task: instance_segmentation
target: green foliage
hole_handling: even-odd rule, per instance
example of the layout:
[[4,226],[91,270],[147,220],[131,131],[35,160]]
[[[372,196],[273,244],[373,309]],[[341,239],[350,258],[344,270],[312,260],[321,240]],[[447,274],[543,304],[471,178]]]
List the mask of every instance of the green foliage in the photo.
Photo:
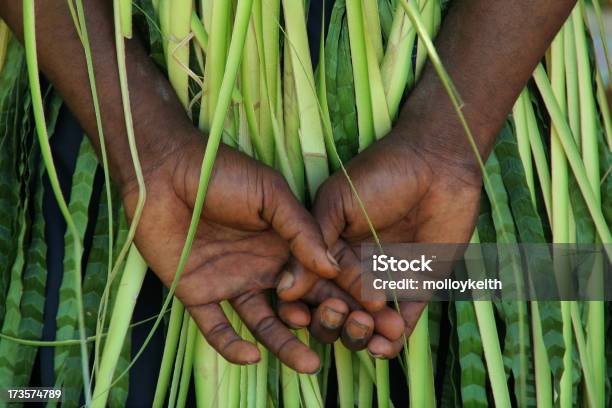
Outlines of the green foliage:
[[340,0],[335,3],[332,12],[325,44],[326,79],[328,103],[335,145],[341,159],[344,163],[357,154],[359,146],[357,123],[357,115],[355,101],[355,96],[348,30],[344,1]]

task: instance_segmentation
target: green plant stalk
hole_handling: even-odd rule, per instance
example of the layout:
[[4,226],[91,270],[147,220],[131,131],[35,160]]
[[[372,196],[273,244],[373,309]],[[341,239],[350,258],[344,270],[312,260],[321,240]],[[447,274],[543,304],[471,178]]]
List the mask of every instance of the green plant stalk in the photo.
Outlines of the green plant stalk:
[[102,295],[98,312],[98,323],[97,332],[101,331],[105,324],[106,313],[108,304],[108,298],[111,284],[122,265],[125,258],[132,245],[136,230],[140,220],[146,199],[146,190],[135,139],[128,88],[126,60],[124,39],[121,33],[120,26],[120,13],[118,0],[113,0],[113,7],[115,43],[122,103],[125,124],[129,148],[137,182],[138,188],[138,198],[126,239],[124,244],[120,250],[107,282],[105,289]]
[[[424,0],[421,16],[426,31],[430,37],[433,36],[434,18],[434,3],[438,0]],[[415,78],[418,80],[420,77],[424,68],[428,52],[427,51],[427,47],[420,40],[417,45],[417,53],[415,67]]]
[[599,108],[600,109],[606,137],[608,147],[612,152],[612,121],[609,107],[606,94],[601,76],[598,71],[596,74],[596,95]]
[[416,33],[402,7],[397,7],[395,13],[390,36],[388,40],[385,54],[381,66],[381,75],[390,117],[394,119],[398,113],[401,99],[407,86],[411,88],[413,84],[412,69],[413,68],[411,54],[416,37]]
[[[375,365],[373,359],[370,355],[367,350],[360,350],[355,353],[361,365],[363,365],[371,379],[375,384],[377,380]],[[387,360],[382,360],[385,361]]]
[[209,39],[208,34],[195,9],[192,13],[190,23],[190,28],[197,42],[205,53],[208,48],[208,43]]
[[[328,157],[332,171],[336,171],[340,169],[342,165],[339,157],[335,149],[333,133],[327,95],[327,89],[325,73],[326,72],[325,49],[325,14],[323,11],[321,26],[322,27],[319,48],[319,64],[317,70],[317,96],[320,103],[325,145]],[[287,66],[291,69],[289,57],[285,62],[285,71]],[[293,86],[293,93],[295,93],[294,83],[290,82],[288,86]],[[285,96],[284,105],[290,103]],[[287,54],[287,45],[284,46]],[[292,106],[297,102],[291,102]],[[287,124],[287,118],[285,115],[285,120]]]
[[433,381],[433,369],[431,359],[431,353],[429,344],[428,321],[428,309],[425,307],[408,341],[409,352],[408,355],[408,368],[410,399],[410,405],[416,407],[435,407],[435,391]]
[[[595,196],[596,204],[601,207],[599,163],[596,107],[592,87],[592,80],[587,41],[580,7],[575,7],[571,17],[573,21],[577,59],[580,104],[579,109],[581,126],[580,130],[582,150],[582,156],[585,169]],[[593,398],[596,405],[603,406],[605,399],[605,377],[606,367],[605,344],[605,318],[603,302],[592,301],[588,303],[588,317],[587,324],[588,340],[586,357],[590,358],[591,365],[593,369]],[[603,279],[601,265],[597,264],[590,284],[600,291],[603,286]]]
[[208,408],[216,407],[218,405],[217,396],[217,353],[206,341],[201,333],[197,333],[194,362],[194,379],[197,407]]
[[[298,373],[301,394],[305,407],[323,407],[324,403],[318,383],[317,374],[308,374]],[[309,333],[307,329],[303,328],[297,330],[295,333],[298,339],[307,346],[309,346]]]
[[159,0],[158,10],[158,14],[160,26],[160,30],[162,35],[162,40],[164,55],[168,55],[169,42],[168,33],[170,29],[170,24],[171,0]]
[[269,149],[269,145],[274,143],[272,134],[261,134],[259,131],[259,115],[256,113],[255,106],[261,106],[260,95],[260,65],[255,32],[254,19],[251,18],[245,44],[241,66],[240,76],[243,99],[243,104],[248,122],[251,141],[257,154],[258,160],[269,166],[273,166],[274,162],[273,150]]
[[[379,408],[390,408],[390,392],[389,369],[389,365],[388,360],[376,359],[375,362],[375,377],[376,381],[377,403]],[[365,366],[362,362],[361,367]]]
[[170,387],[170,392],[168,400],[168,408],[174,408],[176,404],[176,400],[183,364],[185,360],[185,354],[187,342],[189,324],[191,320],[188,312],[184,310],[180,333],[179,342],[173,369],[171,386]]
[[[580,151],[580,137],[581,121],[578,76],[579,75],[578,68],[576,42],[573,20],[571,17],[566,22],[563,32],[564,38],[564,63],[566,87],[566,111],[570,128]],[[575,6],[573,14],[579,9]]]
[[[473,303],[479,330],[482,341],[483,350],[487,366],[487,370],[495,404],[498,407],[510,407],[511,405],[509,392],[506,377],[499,338],[493,309],[493,305],[491,301],[474,301]],[[479,260],[478,271],[471,271],[473,263],[467,263],[466,266],[469,275],[479,276],[486,267],[482,261]],[[471,244],[479,244],[480,242],[478,231],[475,230],[471,239]],[[476,259],[482,259],[481,256]]]
[[209,31],[209,39],[204,77],[205,77],[199,121],[199,125],[200,129],[205,131],[210,129],[213,116],[217,107],[221,84],[223,78],[226,65],[228,50],[228,39],[230,27],[231,2],[227,1],[215,1],[212,6],[211,26]]
[[532,202],[535,202],[535,188],[534,183],[533,168],[531,165],[532,157],[529,139],[529,128],[524,96],[526,91],[524,89],[514,105],[512,112],[515,125],[516,135],[519,154],[524,167],[527,184],[531,194]]
[[[240,365],[228,363],[227,385],[228,389],[227,398],[227,406],[232,407],[238,407],[240,402],[239,385],[240,387]],[[225,313],[234,329],[238,334],[241,330],[240,327],[242,324],[238,315],[229,303],[230,302],[223,302],[224,309]]]
[[[258,39],[260,43],[263,54],[261,60],[266,62],[260,66],[260,75],[267,86],[260,88],[260,97],[261,103],[259,108],[260,122],[260,133],[272,135],[274,130],[273,116],[277,102],[279,84],[277,79],[277,71],[280,62],[279,55],[279,40],[280,0],[257,0],[256,4],[260,6],[256,8],[256,21],[261,24]],[[271,141],[269,148],[271,152],[273,152],[275,141]]]
[[175,297],[172,304],[172,310],[169,318],[168,329],[166,334],[162,360],[153,401],[153,408],[163,408],[166,397],[173,361],[176,357],[176,353],[180,331],[182,324],[184,308],[181,302]]
[[[105,184],[106,202],[109,214],[113,214],[112,193],[108,160],[102,122],[93,61],[82,0],[76,0],[76,22],[79,26],[79,36],[83,45],[91,91],[96,121],[96,125],[98,132],[100,153],[104,175]],[[110,290],[110,284],[112,283],[109,278],[112,274],[114,228],[113,227],[113,217],[108,217],[108,259],[107,286],[106,291]],[[99,349],[100,339],[98,338],[96,342],[94,358],[94,370],[97,371],[97,366],[99,355]],[[100,315],[99,313],[96,328],[96,335],[98,335],[104,323],[100,321]]]
[[378,8],[378,2],[365,0],[362,4],[364,19],[364,25],[365,29],[364,34],[368,36],[375,56],[377,67],[381,64],[383,57],[383,50],[382,33]]
[[112,384],[116,366],[119,357],[126,337],[138,295],[140,291],[147,269],[146,263],[136,248],[132,246],[129,253],[116,297],[109,326],[107,339],[105,343],[91,405],[93,408],[105,407]]
[[[552,221],[553,243],[568,243],[570,239],[570,233],[568,220],[570,215],[569,202],[569,182],[567,162],[563,148],[558,136],[558,130],[556,126],[551,126],[551,167],[553,199],[552,204]],[[573,403],[573,392],[572,383],[573,361],[572,356],[573,348],[571,319],[569,302],[561,301],[561,311],[563,336],[565,349],[563,359],[564,369],[560,380],[559,403],[561,408],[571,407]],[[554,39],[551,48],[551,80],[553,97],[561,107],[563,117],[565,117],[567,107],[562,101],[566,100],[565,84],[564,39],[565,25]]]
[[[599,37],[602,42],[607,69],[608,75],[612,75],[612,61],[610,55],[608,44],[607,35],[605,24],[603,18],[601,7],[598,1],[593,1],[589,3],[593,6],[594,13],[596,17],[597,22],[599,31]],[[579,5],[584,15],[585,5],[583,0],[580,0]]]
[[372,37],[367,30],[363,34],[366,47],[367,69],[368,69],[370,92],[375,138],[378,140],[387,135],[391,129],[391,119],[386,101],[383,83],[375,50],[372,44]]
[[[536,394],[537,406],[541,408],[552,408],[553,404],[553,398],[551,378],[551,371],[546,348],[543,336],[538,302],[531,300],[530,307],[532,316],[533,348],[536,389]],[[529,189],[533,207],[537,207],[536,195],[533,171],[531,150],[529,138],[529,128],[527,110],[527,104],[530,103],[528,97],[528,91],[524,89],[515,104],[513,110],[513,114],[516,126],[516,134],[519,153],[525,174],[526,181]]]
[[120,0],[119,4],[120,8],[120,14],[121,30],[124,37],[128,38],[132,38],[132,0]]
[[[364,364],[360,362],[359,367],[358,379],[359,383],[358,388],[358,407],[368,407],[372,405],[373,389],[373,383],[372,379],[369,374],[367,368]],[[382,408],[380,404],[378,408]]]
[[189,319],[189,325],[187,333],[187,341],[184,360],[179,387],[176,406],[180,408],[185,407],[192,375],[194,359],[195,345],[196,339],[199,333],[198,327],[197,326],[193,319]]
[[553,408],[553,394],[551,378],[551,370],[543,335],[538,302],[532,300],[530,303],[532,318],[533,346],[534,362],[536,389],[536,401],[539,408]]
[[352,357],[350,351],[342,344],[340,340],[337,340],[334,344],[334,353],[338,386],[339,404],[340,408],[352,408],[354,404],[353,377]]
[[11,37],[11,32],[7,25],[4,21],[0,19],[0,72],[2,72],[7,56],[8,47]]
[[591,361],[592,356],[589,356],[583,330],[580,311],[577,302],[570,302],[572,326],[573,324],[577,347],[579,353],[586,392],[586,399],[588,402],[588,406],[593,407],[604,406],[603,400],[598,400],[597,398],[595,389],[597,385],[595,379],[593,378],[592,359]]
[[298,375],[295,371],[281,363],[281,380],[282,388],[283,406],[286,408],[299,408],[300,404],[300,391],[298,379]]
[[191,32],[193,0],[172,0],[172,4],[169,15],[169,23],[168,32],[164,33],[168,38],[168,48],[166,51],[166,61],[169,80],[173,87],[183,106],[187,109],[189,105],[189,54],[190,48],[188,39]]
[[255,408],[267,408],[268,394],[267,386],[268,370],[268,362],[269,354],[268,350],[264,347],[258,344],[258,347],[260,352],[261,358],[260,362],[256,366],[256,383]]
[[54,195],[74,242],[74,257],[76,261],[75,271],[77,286],[76,300],[79,328],[81,360],[85,399],[85,402],[91,404],[91,397],[89,371],[89,361],[86,340],[83,304],[81,285],[81,265],[82,245],[74,222],[69,211],[61,190],[50,147],[45,118],[38,69],[36,46],[35,7],[34,0],[23,0],[23,15],[24,43],[27,67],[36,131],[43,159]]
[[217,377],[218,381],[217,386],[217,403],[219,407],[225,407],[229,406],[230,394],[229,382],[230,372],[230,363],[226,360],[219,354],[216,355],[217,363]]
[[551,177],[546,154],[532,104],[530,100],[529,91],[524,89],[520,97],[523,101],[525,108],[526,117],[528,128],[529,142],[531,147],[531,151],[535,164],[541,191],[543,198],[549,222],[552,224],[552,204],[551,206],[552,197]]
[[346,0],[346,9],[349,31],[349,37],[353,70],[359,134],[359,151],[372,144],[375,139],[372,108],[371,102],[367,58],[366,40],[364,36],[363,15],[361,0]]
[[[74,339],[50,341],[29,339],[12,336],[2,333],[0,333],[0,339],[5,339],[19,344],[24,346],[37,347],[57,347],[79,345],[80,343],[80,339]],[[157,318],[158,314],[150,317],[131,324],[130,323],[129,329],[133,328],[149,322]],[[86,343],[91,343],[97,340],[95,335],[86,337]],[[104,332],[101,337],[106,337],[109,332]]]
[[[556,99],[545,71],[542,65],[538,65],[535,70],[533,76],[547,108],[554,126],[557,131],[557,135],[573,172],[586,203],[600,239],[604,243],[612,242],[612,236],[600,208],[597,205],[595,193],[592,190],[586,170],[576,146],[570,129],[567,123]],[[606,251],[610,257],[610,250],[606,248]]]
[[[257,365],[246,365],[247,377],[247,389],[245,394],[243,394],[246,400],[246,408],[253,408],[256,406],[257,378]],[[241,335],[247,341],[255,342],[254,338],[246,326],[243,323]]]
[[299,133],[309,195],[313,199],[318,188],[329,175],[327,161],[327,155],[324,138],[322,120],[318,103],[306,28],[304,9],[301,3],[298,5],[287,0],[283,0],[283,8],[286,25],[286,40],[289,41],[291,64],[293,71],[296,98],[298,103],[300,126]]
[[191,220],[187,235],[176,272],[160,312],[160,316],[156,320],[140,348],[128,366],[114,381],[115,382],[127,373],[141,355],[161,322],[163,315],[167,309],[173,296],[189,255],[202,213],[203,205],[215,158],[221,140],[226,113],[231,101],[232,92],[236,79],[244,45],[253,0],[237,0],[236,13],[225,72],[222,83],[217,106],[213,117],[212,124],[202,163],[198,187]]

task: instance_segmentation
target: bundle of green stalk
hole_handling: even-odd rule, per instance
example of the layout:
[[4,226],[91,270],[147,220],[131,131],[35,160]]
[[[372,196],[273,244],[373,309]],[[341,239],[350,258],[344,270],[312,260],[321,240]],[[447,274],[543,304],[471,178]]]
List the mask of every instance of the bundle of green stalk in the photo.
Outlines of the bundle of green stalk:
[[[318,48],[318,65],[313,67],[306,27],[307,14],[304,2],[287,0],[161,0],[130,2],[115,0],[116,42],[124,95],[127,99],[123,37],[131,35],[132,24],[141,24],[148,31],[152,57],[162,66],[194,124],[209,135],[209,145],[222,141],[281,171],[298,199],[309,205],[322,181],[354,156],[390,131],[405,93],[415,85],[429,54],[461,116],[459,101],[429,39],[438,31],[443,7],[440,0],[337,0]],[[23,123],[21,135],[12,127],[3,130],[0,169],[1,270],[11,272],[2,276],[0,295],[0,388],[28,384],[38,346],[55,346],[56,385],[63,388],[69,401],[77,401],[83,390],[86,402],[96,406],[124,406],[130,369],[130,323],[133,310],[147,267],[131,242],[139,216],[128,226],[109,180],[105,161],[106,192],[93,219],[88,211],[97,159],[87,140],[81,146],[68,203],[63,201],[48,144],[60,101],[49,90],[43,99],[38,81],[34,39],[26,37],[26,53],[1,26],[0,62],[7,49],[7,62],[0,78],[0,102],[14,108],[0,111],[2,123]],[[584,23],[584,6],[581,2],[563,28],[530,85],[521,94],[485,168],[481,214],[472,242],[526,243],[610,243],[612,188],[612,123],[600,74],[591,59],[591,44]],[[609,405],[610,370],[605,369],[610,346],[604,339],[611,314],[603,302],[479,302],[432,303],[424,312],[399,359],[406,380],[393,383],[410,396],[410,406],[542,406]],[[180,302],[172,296],[173,286],[155,323],[165,325],[165,345],[154,405],[185,406],[189,385],[193,380],[198,407],[321,406],[337,398],[326,391],[335,365],[339,406],[391,406],[388,361],[371,358],[366,352],[352,353],[338,341],[332,347],[320,344],[302,329],[297,336],[320,354],[323,369],[316,375],[296,374],[260,347],[262,361],[249,367],[230,364],[209,346]],[[44,221],[42,217],[42,175],[47,173],[68,225],[55,344],[31,341],[41,336],[45,280]],[[46,164],[33,172],[37,152],[26,149],[27,130],[36,123],[40,149]],[[94,238],[81,281],[81,241],[87,228],[94,227]],[[227,303],[222,307],[239,334],[251,341],[255,339]],[[73,16],[88,50],[82,7],[77,0]],[[34,216],[28,210],[27,194],[14,194],[33,184]],[[22,101],[15,96],[27,87],[25,57],[32,97]],[[25,3],[26,32],[34,23]],[[450,340],[440,336],[443,325],[450,325]],[[203,173],[202,194],[211,169]],[[129,136],[129,100],[125,113]],[[511,258],[507,268],[519,267]],[[90,377],[89,358],[95,365]],[[42,103],[47,105],[46,123]]]

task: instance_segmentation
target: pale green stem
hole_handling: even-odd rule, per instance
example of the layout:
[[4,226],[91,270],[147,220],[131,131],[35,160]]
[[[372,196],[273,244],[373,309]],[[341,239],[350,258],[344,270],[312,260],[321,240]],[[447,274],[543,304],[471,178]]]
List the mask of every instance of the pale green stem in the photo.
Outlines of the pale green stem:
[[386,50],[381,67],[381,74],[387,103],[389,110],[389,114],[392,119],[396,117],[399,110],[401,99],[407,86],[411,87],[413,83],[412,78],[412,68],[413,68],[411,55],[416,37],[416,33],[402,7],[396,8],[390,36],[388,40]]
[[164,33],[168,40],[168,47],[166,51],[166,61],[169,80],[181,102],[186,109],[189,105],[189,52],[190,50],[188,38],[191,32],[192,10],[193,0],[172,0],[172,4],[169,15],[169,24],[168,31]]
[[[473,303],[479,330],[482,341],[483,350],[487,366],[487,370],[495,404],[498,407],[511,407],[510,396],[508,388],[502,355],[493,308],[492,301],[474,301]],[[477,276],[482,274],[486,267],[483,261],[479,261],[479,264],[475,266],[472,262],[465,264],[469,274]],[[478,231],[475,230],[471,239],[471,244],[479,244],[480,242]],[[480,270],[469,271],[476,267]],[[482,259],[482,257],[476,257],[476,259]]]
[[203,408],[212,408],[218,406],[217,383],[217,363],[216,352],[206,341],[202,334],[198,332],[196,340],[194,363],[194,377],[195,391],[197,406]]
[[281,382],[282,388],[283,406],[286,408],[300,408],[300,401],[299,394],[300,392],[298,380],[298,375],[295,371],[283,364],[281,364]]
[[357,117],[359,133],[359,150],[361,151],[371,144],[375,139],[372,108],[371,102],[368,71],[366,42],[364,34],[363,15],[361,0],[346,0],[346,9],[349,31],[349,37],[353,70],[355,92],[357,111]]
[[570,309],[571,319],[576,339],[577,348],[579,353],[586,391],[586,398],[590,407],[603,407],[604,405],[603,400],[600,400],[596,393],[597,384],[593,374],[592,361],[592,356],[590,356],[585,339],[582,324],[580,311],[577,302],[568,302],[570,305]]
[[426,307],[420,317],[408,341],[408,369],[410,397],[410,404],[414,407],[435,407],[435,391],[433,381],[433,371],[429,341],[428,324],[428,312]]
[[168,399],[168,408],[174,408],[176,404],[176,400],[178,391],[183,364],[185,360],[185,354],[188,336],[189,323],[191,319],[187,311],[184,311],[183,316],[179,339],[179,342],[173,369],[171,386],[170,387],[170,393]]
[[351,408],[354,406],[353,375],[352,360],[350,351],[344,347],[340,340],[337,340],[334,344],[334,351],[338,388],[339,404],[340,408]]
[[533,157],[535,164],[539,182],[549,222],[552,224],[552,216],[551,179],[550,170],[548,166],[548,162],[544,146],[533,107],[530,99],[528,90],[524,89],[520,97],[522,99],[525,106],[526,117],[528,125],[529,135],[529,141]]
[[[373,389],[373,382],[367,370],[367,368],[364,364],[360,362],[359,366],[358,379],[359,382],[358,387],[358,407],[369,407],[372,405]],[[383,408],[385,406],[378,405],[379,408]],[[381,391],[377,388],[377,393]]]
[[612,151],[612,119],[606,94],[601,76],[598,71],[596,74],[597,99],[598,105],[600,109],[604,127],[606,138],[608,144],[608,148]]
[[191,318],[190,320],[187,335],[187,341],[184,360],[179,387],[176,406],[179,408],[185,407],[187,399],[189,387],[191,379],[194,360],[195,346],[196,339],[199,333],[197,325]]
[[[91,91],[99,139],[100,153],[104,175],[105,182],[106,202],[109,214],[113,214],[112,192],[112,188],[108,163],[108,157],[106,149],[98,95],[90,43],[88,33],[82,0],[76,0],[76,21],[79,26],[79,36],[83,45]],[[113,255],[113,240],[114,234],[113,221],[113,217],[108,217],[108,252],[107,279],[105,291],[109,291],[111,282]],[[97,371],[100,339],[96,341],[94,356],[94,371]],[[103,328],[103,323],[99,312],[103,309],[99,307],[98,312],[96,328],[96,335],[98,335]],[[71,0],[67,1],[72,4]]]
[[121,30],[124,37],[128,38],[132,38],[132,0],[120,0],[119,7],[120,5],[120,16]]
[[304,9],[301,2],[296,4],[287,0],[283,0],[283,8],[286,25],[286,40],[289,41],[290,49],[291,66],[293,70],[294,82],[299,112],[300,127],[299,133],[309,195],[313,199],[318,188],[328,176],[327,154],[325,145],[322,120],[318,103],[306,28]]
[[109,334],[105,343],[95,387],[91,406],[95,408],[102,408],[106,406],[109,392],[112,386],[115,370],[130,324],[137,298],[141,288],[147,269],[147,265],[135,246],[131,246],[116,296],[108,330]]
[[[557,132],[557,136],[562,146],[586,203],[594,223],[599,236],[604,244],[612,242],[612,235],[607,225],[601,209],[597,205],[596,196],[592,189],[583,163],[575,143],[570,129],[567,123],[556,99],[545,71],[542,65],[539,65],[534,72],[534,78],[550,115],[553,125]],[[605,249],[610,257],[610,250],[606,247]]]
[[[389,365],[387,360],[376,359],[375,364],[376,391],[377,393],[377,403],[379,408],[390,408],[390,392],[389,369]],[[361,366],[364,366],[363,362]]]
[[154,397],[153,408],[163,408],[166,397],[173,361],[176,357],[176,353],[180,331],[182,324],[184,308],[181,302],[175,297],[172,304],[172,310],[169,319],[168,327],[166,335],[162,359]]
[[[575,33],[575,42],[577,53],[578,74],[580,103],[579,110],[581,121],[581,134],[582,156],[586,172],[595,196],[596,203],[601,209],[601,203],[597,124],[597,116],[595,100],[593,93],[591,70],[589,59],[588,45],[580,6],[576,6],[572,14]],[[603,405],[605,398],[605,376],[606,366],[605,343],[606,343],[604,306],[603,302],[593,302],[588,302],[588,315],[587,328],[588,336],[587,353],[585,357],[589,358],[593,372],[593,394],[594,402],[599,406]],[[597,263],[589,283],[594,288],[600,292],[603,285],[603,279],[601,265]]]
[[86,404],[91,404],[91,398],[89,368],[89,360],[86,339],[81,280],[81,268],[82,244],[75,224],[62,193],[57,173],[53,161],[46,124],[39,76],[36,46],[35,7],[34,0],[23,0],[23,18],[24,40],[28,77],[30,88],[35,125],[42,156],[53,192],[61,212],[65,220],[73,240],[74,256],[76,266],[74,272],[77,289],[76,298],[80,342],[81,362],[85,399]]

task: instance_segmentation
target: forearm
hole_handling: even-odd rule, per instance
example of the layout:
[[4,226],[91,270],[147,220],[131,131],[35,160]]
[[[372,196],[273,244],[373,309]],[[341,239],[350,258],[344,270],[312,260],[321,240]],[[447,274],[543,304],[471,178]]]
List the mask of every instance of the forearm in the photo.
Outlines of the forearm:
[[[514,1],[498,0],[464,0],[454,2],[444,22],[436,42],[438,52],[464,103],[463,112],[478,144],[481,154],[485,157],[489,154],[497,134],[520,92],[573,7],[575,0],[518,0]],[[472,151],[452,105],[433,67],[429,63],[418,85],[409,97],[401,114],[398,126],[399,131],[408,134],[421,133],[423,137],[419,144],[445,159],[458,162],[480,174]]]
[[[153,64],[138,39],[126,40],[127,66],[131,104],[137,148],[144,171],[154,168],[159,161],[186,142],[183,138],[192,136],[191,125],[168,82]],[[82,126],[96,148],[100,151],[99,137],[83,45],[79,38],[69,11],[67,0],[36,1],[36,21],[37,51],[41,70],[59,92]],[[134,180],[134,171],[128,143],[122,105],[115,47],[111,0],[83,0],[92,54],[106,148],[108,152],[111,176],[120,186]],[[0,14],[18,37],[22,39],[22,1],[4,0],[0,2]],[[190,129],[184,133],[176,130]]]

